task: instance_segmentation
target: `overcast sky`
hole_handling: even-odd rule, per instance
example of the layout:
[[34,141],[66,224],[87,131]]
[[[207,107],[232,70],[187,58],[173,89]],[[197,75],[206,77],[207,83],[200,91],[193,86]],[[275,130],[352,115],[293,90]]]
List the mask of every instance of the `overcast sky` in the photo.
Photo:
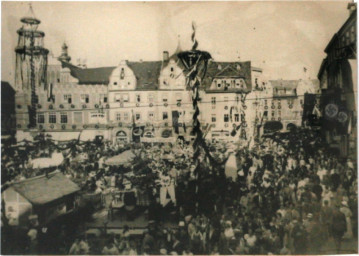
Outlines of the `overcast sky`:
[[[325,55],[323,51],[333,35],[342,25],[348,17],[347,2],[321,2],[158,2],[105,2],[33,2],[34,13],[41,22],[39,29],[45,32],[45,46],[56,56],[60,55],[62,42],[66,41],[73,63],[79,58],[87,60],[88,67],[109,66],[119,65],[120,61],[126,59],[134,61],[142,60],[158,60],[162,58],[162,51],[167,50],[171,53],[176,49],[179,34],[182,49],[190,49],[191,22],[195,21],[197,25],[197,37],[199,44],[199,49],[209,51],[215,60],[222,61],[250,60],[253,65],[263,68],[267,76],[272,79],[298,79],[304,76],[303,67],[307,68],[307,76],[315,78],[321,62]],[[14,49],[17,42],[16,30],[21,27],[20,19],[28,12],[28,3],[18,2],[2,2],[1,62],[2,66],[2,80],[12,83],[14,79],[15,57]]]

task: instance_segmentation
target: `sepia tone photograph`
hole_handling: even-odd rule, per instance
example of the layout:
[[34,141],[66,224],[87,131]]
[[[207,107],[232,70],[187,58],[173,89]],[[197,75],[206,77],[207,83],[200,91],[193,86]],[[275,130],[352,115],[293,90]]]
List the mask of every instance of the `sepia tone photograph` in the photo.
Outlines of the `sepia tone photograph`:
[[8,255],[329,255],[358,253],[357,105],[357,3],[350,1],[338,1],[126,2],[21,2],[1,1],[1,254]]

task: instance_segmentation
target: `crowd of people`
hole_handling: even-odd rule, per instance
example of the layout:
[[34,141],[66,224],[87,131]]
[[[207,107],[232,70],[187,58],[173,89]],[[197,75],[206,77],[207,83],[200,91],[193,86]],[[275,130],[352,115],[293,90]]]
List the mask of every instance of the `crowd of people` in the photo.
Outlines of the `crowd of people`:
[[[299,130],[285,135],[281,134],[259,140],[250,149],[246,143],[242,145],[218,143],[208,143],[210,153],[215,161],[209,161],[208,155],[203,149],[197,159],[193,159],[193,149],[190,142],[179,140],[173,144],[154,144],[129,145],[120,147],[106,142],[91,142],[64,146],[48,142],[42,147],[35,147],[30,155],[23,155],[21,149],[11,148],[2,155],[2,169],[6,172],[5,181],[24,179],[38,174],[41,170],[32,170],[27,164],[30,158],[41,156],[45,148],[49,154],[55,151],[63,152],[66,157],[64,163],[58,169],[81,186],[83,190],[100,194],[104,197],[109,192],[117,189],[136,188],[143,197],[138,197],[138,204],[148,207],[149,225],[141,238],[131,236],[128,227],[119,235],[107,234],[100,254],[171,254],[175,255],[208,254],[291,254],[325,253],[321,248],[330,241],[335,241],[336,251],[340,253],[342,240],[357,237],[357,182],[356,159],[341,159],[334,153],[329,152],[325,144],[315,132],[308,130]],[[67,254],[88,254],[93,252],[93,245],[84,236],[80,236],[68,247]],[[118,166],[106,166],[106,159],[130,149],[135,156],[130,165]],[[225,174],[224,165],[230,154],[235,154],[237,161],[236,175],[229,177]],[[176,227],[165,226],[165,211],[174,211]],[[111,204],[104,203],[106,209],[110,212]]]
[[[226,148],[214,145],[210,146],[212,154],[220,164],[214,165],[207,161],[205,151],[198,157],[202,160],[198,168],[190,157],[193,153],[190,144],[182,143],[170,146],[144,148],[141,156],[150,172],[155,174],[147,185],[153,196],[149,206],[149,219],[157,223],[146,231],[142,241],[136,241],[126,236],[119,239],[132,246],[121,247],[110,237],[104,249],[104,254],[109,254],[109,248],[116,253],[125,254],[130,251],[143,254],[292,254],[323,253],[322,246],[330,241],[334,241],[337,252],[341,252],[341,240],[357,238],[357,184],[356,163],[349,159],[343,160],[338,158],[335,153],[330,153],[318,135],[307,130],[285,135],[280,135],[269,138],[264,138],[252,148],[244,147],[235,151],[238,167],[236,179],[225,176],[222,160],[227,158],[230,153]],[[166,203],[173,204],[177,210],[179,221],[178,227],[169,229],[163,226],[160,208],[166,207]],[[169,188],[172,184],[174,189],[164,201],[160,191]],[[157,180],[161,185],[155,189]]]

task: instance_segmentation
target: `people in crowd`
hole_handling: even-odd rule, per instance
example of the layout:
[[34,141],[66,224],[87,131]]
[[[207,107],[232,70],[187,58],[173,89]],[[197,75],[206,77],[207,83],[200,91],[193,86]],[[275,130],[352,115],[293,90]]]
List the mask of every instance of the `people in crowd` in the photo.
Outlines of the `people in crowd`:
[[[109,143],[96,144],[92,143],[72,144],[62,149],[50,142],[46,142],[46,152],[60,151],[69,158],[58,169],[81,186],[84,192],[91,192],[101,195],[104,206],[109,209],[108,195],[115,191],[136,189],[136,204],[148,208],[148,217],[157,228],[146,230],[138,243],[131,239],[131,228],[127,226],[119,239],[108,239],[102,250],[102,254],[184,254],[304,254],[311,253],[320,254],[323,246],[330,239],[334,239],[338,254],[343,239],[352,239],[356,232],[354,223],[357,223],[357,178],[354,160],[344,161],[328,150],[320,136],[309,130],[300,130],[288,134],[262,138],[250,149],[247,144],[239,145],[235,151],[238,170],[238,179],[226,178],[224,170],[224,163],[229,154],[226,149],[229,146],[222,143],[208,143],[208,151],[202,149],[196,159],[193,158],[193,151],[191,143],[183,143],[148,145],[130,145],[120,148]],[[18,167],[26,165],[31,157],[39,156],[43,150],[33,149],[34,153],[25,156],[21,149],[5,149],[7,154],[2,154],[2,164],[9,182],[38,175],[42,171]],[[127,150],[132,150],[136,157],[129,166],[111,166],[106,164],[106,159]],[[69,254],[88,254],[92,247],[84,240],[75,240],[69,250]],[[175,212],[177,227],[159,229],[167,222],[171,211]]]

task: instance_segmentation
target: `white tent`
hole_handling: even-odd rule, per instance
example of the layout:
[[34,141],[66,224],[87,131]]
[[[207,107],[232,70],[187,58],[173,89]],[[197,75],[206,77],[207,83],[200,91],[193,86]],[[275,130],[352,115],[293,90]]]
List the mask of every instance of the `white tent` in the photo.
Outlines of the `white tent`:
[[64,159],[62,153],[53,153],[51,158],[39,158],[33,159],[30,161],[30,165],[34,168],[43,168],[56,167],[60,165],[63,161]]
[[131,150],[127,150],[120,154],[107,159],[105,162],[105,164],[110,165],[122,165],[128,163],[129,163],[134,159],[135,155]]
[[227,178],[232,177],[232,180],[235,181],[237,180],[237,175],[238,177],[237,171],[238,167],[237,166],[236,158],[234,154],[231,154],[228,159],[225,165],[225,174]]

